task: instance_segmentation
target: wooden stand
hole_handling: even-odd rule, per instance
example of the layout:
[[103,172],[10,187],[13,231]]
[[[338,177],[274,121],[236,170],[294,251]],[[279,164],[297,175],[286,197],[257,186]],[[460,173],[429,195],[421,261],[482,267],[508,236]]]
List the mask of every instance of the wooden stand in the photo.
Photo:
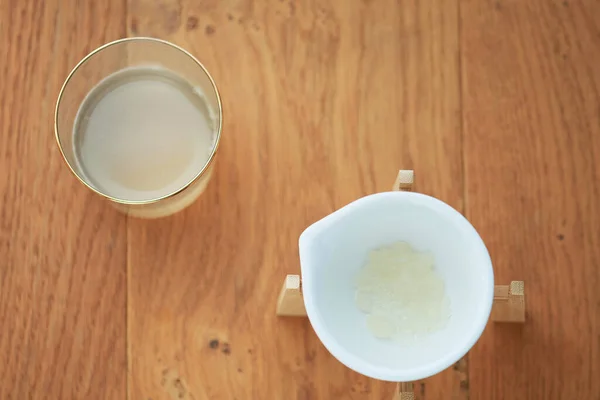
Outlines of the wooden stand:
[[[525,304],[524,281],[513,281],[508,285],[496,285],[494,291],[494,297],[491,318],[494,322],[505,323],[524,323],[526,314]],[[302,295],[300,275],[287,275],[280,293],[278,300],[276,312],[278,316],[306,316],[306,312]],[[400,170],[398,174],[392,190],[397,191],[413,191],[414,187],[414,172],[411,170]],[[413,384],[410,382],[398,382],[393,400],[415,400],[414,394]]]
[[397,175],[396,179],[392,188],[393,191],[414,191],[414,170],[400,170]]
[[277,306],[277,315],[284,316],[307,316],[301,291],[301,280],[299,275],[287,275],[279,295]]
[[512,281],[509,286],[503,285],[496,285],[494,291],[494,299],[491,317],[494,322],[524,323],[526,318],[525,305],[524,281]]
[[414,393],[413,382],[401,382],[397,384],[394,395],[393,400],[414,400],[415,398]]

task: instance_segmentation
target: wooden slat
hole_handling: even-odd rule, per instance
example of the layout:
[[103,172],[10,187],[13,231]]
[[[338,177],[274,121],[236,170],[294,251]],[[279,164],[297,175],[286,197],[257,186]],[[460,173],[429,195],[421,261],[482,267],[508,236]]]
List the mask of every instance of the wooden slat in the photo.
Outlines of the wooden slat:
[[[194,205],[173,217],[152,221],[129,220],[131,399],[164,398],[203,399],[392,399],[395,385],[365,378],[344,367],[323,348],[306,319],[278,318],[274,310],[283,275],[299,272],[297,238],[304,228],[332,211],[364,195],[388,190],[399,168],[414,169],[418,175],[418,190],[438,197],[461,210],[462,194],[458,52],[458,19],[456,2],[383,0],[375,2],[321,1],[294,2],[157,0],[129,0],[129,34],[156,35],[186,47],[203,61],[215,78],[223,96],[225,123],[214,177],[205,194]],[[459,383],[463,373],[450,370],[425,382],[427,399],[439,399],[438,392],[467,398]]]
[[526,311],[524,281],[512,281],[510,285],[496,285],[494,289],[494,301],[490,318],[492,321],[502,323],[524,323],[526,320]]
[[414,191],[414,186],[415,182],[414,177],[414,170],[399,170],[399,171],[392,187],[392,191]]
[[124,34],[125,4],[121,1],[98,2],[83,6],[83,2],[50,0],[42,1],[1,0],[0,5],[0,385],[0,398],[9,400],[28,399],[125,399],[126,392],[126,219],[91,193],[72,176],[62,159],[55,143],[53,125],[55,101],[62,82],[76,62],[94,47]]
[[301,289],[301,279],[299,275],[287,275],[284,280],[279,296],[277,300],[276,313],[279,316],[290,316],[305,317],[307,316]]
[[472,399],[596,399],[600,390],[600,307],[600,246],[600,168],[600,37],[600,3],[591,1],[486,1],[466,0],[461,3],[462,65],[467,215],[481,234],[491,253],[498,283],[524,279],[527,286],[527,320],[524,325],[491,324],[470,354],[470,387]]
[[402,382],[397,384],[396,389],[394,396],[391,400],[415,400],[414,385],[412,382]]

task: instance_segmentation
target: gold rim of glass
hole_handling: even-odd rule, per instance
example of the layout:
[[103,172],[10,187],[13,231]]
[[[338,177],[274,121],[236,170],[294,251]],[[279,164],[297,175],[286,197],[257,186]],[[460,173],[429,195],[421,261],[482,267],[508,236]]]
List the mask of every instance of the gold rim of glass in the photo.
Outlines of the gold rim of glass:
[[[117,203],[129,205],[141,205],[154,203],[174,196],[182,192],[202,177],[213,161],[219,146],[223,122],[223,115],[221,99],[216,83],[208,71],[200,61],[189,52],[181,47],[165,40],[148,37],[133,37],[119,39],[105,44],[92,51],[79,61],[66,78],[60,90],[56,103],[54,117],[55,117],[54,124],[55,137],[63,159],[75,177],[83,184],[94,192],[105,198]],[[70,80],[79,68],[94,55],[109,47],[123,43],[135,41],[150,41],[167,45],[180,51],[186,55],[200,67],[209,79],[216,95],[218,106],[218,125],[216,135],[215,144],[207,161],[200,171],[196,174],[192,180],[179,189],[171,193],[156,198],[145,200],[127,200],[114,197],[100,191],[88,183],[76,172],[67,159],[59,136],[58,121],[58,113],[63,93]]]

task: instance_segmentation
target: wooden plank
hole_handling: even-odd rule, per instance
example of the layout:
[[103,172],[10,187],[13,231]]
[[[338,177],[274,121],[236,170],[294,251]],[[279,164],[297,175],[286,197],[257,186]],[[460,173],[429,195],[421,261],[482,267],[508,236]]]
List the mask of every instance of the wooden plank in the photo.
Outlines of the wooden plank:
[[527,321],[523,325],[491,324],[470,354],[470,386],[472,399],[596,399],[600,390],[600,310],[600,269],[600,209],[598,200],[600,193],[600,37],[600,3],[590,1],[486,1],[466,0],[461,3],[462,65],[467,215],[481,234],[491,253],[498,283],[521,279],[527,283]]
[[[414,169],[419,177],[418,188],[462,209],[462,190],[458,55],[458,19],[456,2],[383,0],[375,2],[293,2],[160,0],[129,0],[129,34],[156,35],[186,47],[208,67],[221,90],[225,115],[223,135],[212,182],[198,201],[178,215],[154,221],[130,220],[129,224],[131,400],[176,398],[200,400],[263,399],[380,399],[393,397],[395,384],[376,381],[358,375],[335,360],[321,344],[305,318],[277,318],[274,310],[283,275],[299,272],[297,240],[304,227],[360,196],[388,190],[399,168]],[[439,399],[438,393],[467,397],[459,382],[464,375],[451,369],[417,387],[427,387],[427,399]]]
[[124,399],[126,394],[126,219],[90,192],[73,177],[64,163],[56,145],[52,125],[57,94],[70,69],[92,48],[124,34],[124,2],[115,0],[101,3],[48,0],[44,2],[1,0],[0,8],[0,219],[0,398],[9,400],[28,399]]

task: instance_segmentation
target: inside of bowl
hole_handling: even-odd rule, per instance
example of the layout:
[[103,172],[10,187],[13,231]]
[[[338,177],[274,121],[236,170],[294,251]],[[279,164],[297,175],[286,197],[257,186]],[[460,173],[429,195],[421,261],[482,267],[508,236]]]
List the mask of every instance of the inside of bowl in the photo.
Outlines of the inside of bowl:
[[[473,344],[479,336],[488,318],[493,297],[493,275],[488,253],[477,233],[464,217],[440,201],[418,193],[381,193],[361,199],[326,218],[322,225],[309,234],[310,246],[301,246],[301,250],[311,254],[301,254],[304,292],[305,299],[311,297],[312,306],[307,308],[312,324],[327,348],[342,362],[361,373],[384,380],[386,376],[375,376],[380,369],[399,376],[421,372],[425,377],[440,371],[459,359]],[[446,326],[437,332],[421,335],[405,342],[375,338],[367,328],[365,315],[355,305],[355,275],[364,266],[369,251],[398,241],[405,241],[418,251],[430,252],[435,257],[435,268],[444,280],[446,293],[450,300],[451,316]]]

